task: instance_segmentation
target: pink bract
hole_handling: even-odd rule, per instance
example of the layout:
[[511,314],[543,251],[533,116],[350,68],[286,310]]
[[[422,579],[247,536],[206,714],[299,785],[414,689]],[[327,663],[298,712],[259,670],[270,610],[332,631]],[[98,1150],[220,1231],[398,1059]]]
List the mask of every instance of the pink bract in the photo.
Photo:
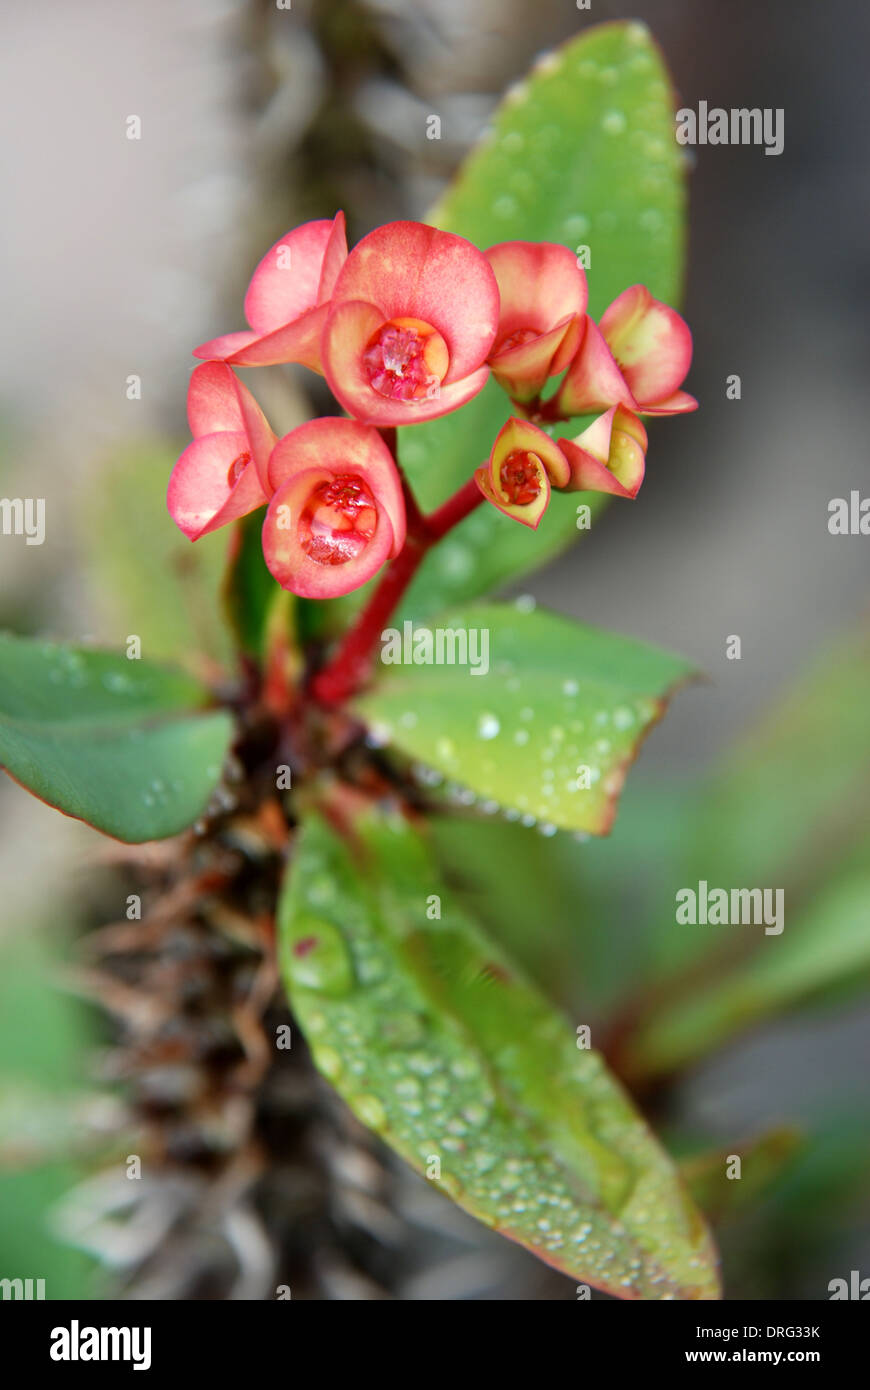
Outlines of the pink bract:
[[193,370],[188,389],[188,416],[194,439],[179,458],[170,477],[167,494],[167,508],[178,526],[191,541],[251,512],[268,501],[268,460],[276,439],[256,401],[224,362],[210,361]]
[[536,398],[548,377],[563,372],[579,345],[588,298],[586,277],[575,256],[565,245],[516,241],[491,246],[486,255],[496,275],[500,296],[499,330],[489,360],[494,376],[513,399],[522,403]]
[[269,476],[274,492],[264,521],[263,548],[267,567],[282,587],[306,598],[330,598],[350,592],[368,580],[388,558],[397,554],[404,544],[406,524],[402,487],[392,455],[377,431],[356,421],[327,416],[297,427],[277,443],[270,459]]
[[606,310],[598,326],[588,316],[582,341],[556,396],[554,407],[563,418],[606,410],[617,403],[636,413],[665,416],[697,409],[696,399],[679,389],[689,369],[692,355],[691,331],[678,313],[654,298],[644,286],[638,284],[623,292]]
[[284,235],[263,257],[253,275],[245,299],[245,313],[252,330],[223,335],[194,349],[194,356],[224,360],[235,365],[268,365],[294,361],[321,373],[320,340],[335,282],[348,255],[344,215],[339,211],[333,220],[310,221]]
[[353,249],[338,276],[322,340],[324,369],[331,390],[347,411],[361,421],[380,426],[408,425],[443,415],[472,398],[484,385],[488,375],[486,360],[498,328],[499,298],[495,276],[483,254],[463,238],[414,222],[396,222],[374,230]]

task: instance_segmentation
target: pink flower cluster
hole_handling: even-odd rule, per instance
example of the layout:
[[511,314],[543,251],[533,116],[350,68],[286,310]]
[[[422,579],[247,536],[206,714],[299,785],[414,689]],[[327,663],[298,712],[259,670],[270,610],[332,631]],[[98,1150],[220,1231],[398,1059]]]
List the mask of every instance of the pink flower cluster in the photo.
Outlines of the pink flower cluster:
[[[363,583],[405,545],[406,519],[402,480],[388,439],[393,428],[430,420],[459,408],[481,391],[491,371],[518,411],[499,432],[488,461],[474,475],[482,494],[503,512],[533,527],[539,524],[553,488],[604,491],[632,497],[642,482],[647,438],[638,415],[664,415],[694,409],[696,402],[680,389],[691,359],[691,334],[681,317],[638,285],[622,293],[597,324],[588,316],[586,276],[570,250],[550,243],[505,242],[483,253],[462,238],[412,221],[378,227],[348,254],[343,214],[309,223],[290,232],[267,253],[253,275],[244,303],[249,329],[213,339],[194,351],[204,361],[191,375],[187,412],[193,439],[175,465],[168,490],[168,507],[179,528],[193,540],[266,505],[262,545],[267,566],[281,586],[301,596],[322,598],[345,594]],[[324,375],[334,396],[349,416],[311,420],[277,440],[258,405],[232,368],[295,362]],[[599,416],[582,434],[556,442],[542,425],[586,414]],[[551,399],[540,397],[549,378],[563,376]]]

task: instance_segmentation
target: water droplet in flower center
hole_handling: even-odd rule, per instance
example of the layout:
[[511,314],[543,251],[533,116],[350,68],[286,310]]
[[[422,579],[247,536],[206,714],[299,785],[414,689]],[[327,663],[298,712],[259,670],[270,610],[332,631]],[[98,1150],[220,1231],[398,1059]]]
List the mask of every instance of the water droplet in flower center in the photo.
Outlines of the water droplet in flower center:
[[236,485],[245,469],[251,460],[251,456],[250,452],[246,451],[238,455],[229,466],[227,477],[228,483],[231,489]]
[[535,501],[541,492],[541,461],[536,454],[523,450],[514,450],[503,461],[500,468],[500,483],[504,496],[512,505],[527,505]]
[[373,497],[360,478],[350,475],[341,475],[315,488],[300,518],[299,529],[301,549],[313,560],[324,565],[340,565],[357,558],[369,543],[376,530],[377,513]]
[[363,362],[371,385],[379,394],[391,399],[409,402],[436,397],[449,365],[448,348],[443,338],[430,324],[411,318],[397,318],[384,323],[370,340],[363,355]]

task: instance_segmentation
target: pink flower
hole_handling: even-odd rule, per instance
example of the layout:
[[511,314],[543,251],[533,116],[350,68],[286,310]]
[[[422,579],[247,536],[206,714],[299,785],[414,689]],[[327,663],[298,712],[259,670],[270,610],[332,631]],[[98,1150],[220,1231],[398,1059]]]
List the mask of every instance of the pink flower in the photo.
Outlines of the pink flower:
[[628,498],[636,496],[644,477],[647,433],[640,419],[622,406],[615,406],[598,418],[584,431],[573,440],[559,439],[559,446],[570,467],[570,480],[566,487],[568,491],[597,491]]
[[269,462],[269,482],[274,490],[263,527],[263,549],[267,566],[280,585],[303,598],[329,598],[348,593],[368,580],[388,558],[397,554],[404,544],[406,523],[402,486],[392,455],[377,430],[345,418],[330,417],[313,420],[293,430],[276,444]]
[[464,404],[481,390],[489,374],[485,363],[498,327],[499,297],[495,276],[483,254],[464,239],[418,223],[404,221],[385,225],[368,234],[351,252],[336,282],[322,341],[323,362],[329,386],[344,408],[359,420],[379,426],[408,425],[440,416]]
[[497,436],[487,463],[476,470],[474,477],[482,494],[501,511],[533,529],[537,528],[550,500],[551,486],[566,487],[570,480],[570,467],[561,450],[545,432],[530,422],[510,417]]
[[252,330],[226,334],[194,349],[196,357],[224,360],[236,365],[266,365],[291,362],[300,363],[321,373],[320,340],[336,279],[347,257],[344,213],[338,212],[333,220],[313,220],[289,232],[266,253],[253,274],[245,299],[245,313]]
[[497,338],[488,359],[494,376],[513,400],[522,403],[536,399],[548,377],[562,373],[579,346],[588,297],[586,278],[573,253],[559,244],[516,241],[493,246],[485,253],[495,273],[500,295],[500,314]]
[[650,415],[669,415],[697,409],[696,399],[679,389],[691,364],[692,340],[690,329],[678,313],[655,299],[643,285],[636,285],[623,292],[606,310],[598,327],[588,316],[582,341],[552,404],[553,412],[562,418],[607,410],[617,403],[634,412]]
[[190,379],[187,403],[189,423],[194,438],[175,464],[168,486],[167,505],[176,524],[192,541],[254,510],[269,500],[268,460],[276,439],[254,398],[225,363],[212,360],[196,368]]

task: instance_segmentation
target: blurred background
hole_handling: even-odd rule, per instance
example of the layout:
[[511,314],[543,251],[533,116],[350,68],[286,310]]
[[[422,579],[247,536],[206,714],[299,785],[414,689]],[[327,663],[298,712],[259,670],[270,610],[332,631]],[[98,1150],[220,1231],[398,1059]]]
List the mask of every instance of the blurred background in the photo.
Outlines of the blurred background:
[[[593,1],[591,11],[554,0],[294,0],[288,10],[257,0],[154,0],[146,7],[86,0],[71,14],[24,7],[4,15],[0,76],[11,118],[0,156],[8,204],[1,244],[5,315],[0,392],[3,495],[47,498],[48,540],[42,548],[0,538],[0,624],[16,631],[118,643],[144,626],[135,594],[118,603],[129,558],[155,556],[140,590],[220,563],[220,542],[200,560],[179,559],[168,517],[125,487],[132,470],[164,478],[185,439],[184,402],[192,345],[242,324],[241,297],[261,252],[293,224],[346,209],[351,241],[391,217],[423,218],[509,86],[552,44],[606,18],[641,18],[661,44],[682,104],[784,108],[785,152],[774,158],[757,146],[699,148],[690,179],[690,245],[684,311],[694,331],[696,415],[655,426],[641,506],[612,506],[578,547],[522,585],[546,606],[686,652],[710,678],[682,694],[643,752],[610,843],[559,844],[546,915],[532,882],[504,902],[462,864],[465,829],[444,825],[444,852],[486,914],[576,1018],[620,1019],[635,986],[674,958],[673,887],[697,879],[786,887],[787,905],[815,921],[792,994],[778,983],[763,1008],[738,1004],[732,1025],[710,1024],[710,1047],[678,1059],[681,1079],[660,1092],[669,1063],[641,1078],[643,1095],[677,1148],[745,1153],[758,1140],[779,1177],[721,1231],[730,1297],[826,1299],[828,1280],[870,1270],[870,1015],[866,992],[870,929],[867,876],[868,538],[828,534],[828,500],[870,490],[863,427],[867,372],[866,10],[842,0],[811,6],[704,0]],[[119,1097],[96,1083],[102,1039],[87,1007],[54,986],[66,968],[66,943],[100,901],[97,837],[4,781],[1,786],[0,1065],[0,1276],[50,1275],[51,1296],[99,1296],[105,1276],[134,1266],[141,1252],[133,1237],[82,1235],[88,1188],[71,1209],[69,1195],[122,1121]],[[573,1286],[426,1194],[402,1171],[390,1201],[399,1223],[380,1233],[400,1246],[388,1283],[397,1298],[574,1298]],[[262,372],[256,389],[279,434],[324,403],[290,367]],[[379,1297],[374,1283],[323,1279],[310,1297]],[[173,610],[150,634],[151,655],[176,644],[187,620]],[[507,862],[515,830],[493,824],[480,833]],[[843,917],[846,964],[838,974],[824,950]],[[255,1277],[218,1296],[265,1297]],[[441,116],[441,141],[426,140],[426,115]],[[257,1266],[253,1228],[236,1242]],[[742,659],[726,660],[726,639],[740,636]],[[141,140],[126,139],[128,116],[141,117]],[[62,1091],[76,1101],[61,1115],[50,1098]],[[741,399],[726,399],[729,375],[741,377]],[[129,376],[141,378],[141,399],[128,399]]]

